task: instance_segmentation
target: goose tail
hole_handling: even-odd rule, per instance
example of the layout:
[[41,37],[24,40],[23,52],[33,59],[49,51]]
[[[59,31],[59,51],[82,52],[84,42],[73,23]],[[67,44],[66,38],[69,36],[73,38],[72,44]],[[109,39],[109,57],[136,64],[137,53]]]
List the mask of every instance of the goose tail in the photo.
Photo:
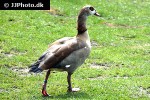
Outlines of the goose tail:
[[41,68],[39,68],[40,63],[42,62],[44,57],[45,57],[46,53],[44,53],[35,63],[28,67],[30,68],[29,71],[30,72],[39,73],[43,71]]
[[38,61],[36,62],[30,66],[29,65],[29,69],[30,67],[29,72],[39,73],[43,71],[40,67],[39,69],[39,66],[40,62]]

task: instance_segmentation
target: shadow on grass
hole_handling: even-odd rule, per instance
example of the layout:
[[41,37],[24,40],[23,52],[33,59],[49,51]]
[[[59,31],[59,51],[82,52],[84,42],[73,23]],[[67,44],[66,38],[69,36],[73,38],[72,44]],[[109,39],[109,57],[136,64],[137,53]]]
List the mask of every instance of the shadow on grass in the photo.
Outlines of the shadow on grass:
[[90,97],[87,93],[81,92],[75,92],[73,93],[69,93],[63,94],[52,96],[47,97],[43,97],[44,100],[47,99],[45,100],[52,99],[72,99],[70,98],[79,99],[90,99]]

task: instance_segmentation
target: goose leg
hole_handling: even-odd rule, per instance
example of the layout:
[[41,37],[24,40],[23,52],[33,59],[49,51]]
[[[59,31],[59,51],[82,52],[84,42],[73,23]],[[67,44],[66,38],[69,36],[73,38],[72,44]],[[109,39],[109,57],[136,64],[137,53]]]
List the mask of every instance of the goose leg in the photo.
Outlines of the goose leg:
[[80,90],[80,88],[72,88],[71,81],[71,75],[73,74],[69,73],[68,74],[67,78],[68,86],[68,92],[76,92]]
[[43,96],[49,96],[46,91],[46,87],[48,78],[50,74],[50,70],[48,70],[46,74],[46,75],[42,89],[42,92]]

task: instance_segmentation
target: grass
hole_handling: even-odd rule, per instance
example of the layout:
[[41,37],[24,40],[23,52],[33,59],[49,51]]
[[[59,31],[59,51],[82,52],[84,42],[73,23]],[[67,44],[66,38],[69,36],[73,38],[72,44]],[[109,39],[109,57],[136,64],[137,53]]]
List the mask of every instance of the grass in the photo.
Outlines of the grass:
[[[0,96],[1,100],[27,100],[56,99],[60,100],[65,99],[71,100],[76,99],[112,100],[149,100],[150,98],[150,25],[150,8],[148,0],[112,0],[86,0],[82,1],[68,0],[60,0],[54,1],[51,1],[51,11],[0,11],[0,53]],[[80,9],[87,4],[93,5],[102,16],[101,18],[90,16],[87,23],[88,31],[90,35],[92,44],[92,51],[89,57],[86,61],[73,75],[72,81],[74,87],[80,87],[81,91],[74,93],[67,93],[67,85],[66,78],[67,74],[58,72],[52,73],[49,79],[47,88],[48,92],[53,97],[45,98],[40,94],[41,86],[45,76],[45,71],[41,74],[30,74],[26,72],[26,70],[30,64],[34,62],[47,48],[48,44],[52,43],[57,39],[67,36],[72,36],[76,35],[76,25],[77,15]]]

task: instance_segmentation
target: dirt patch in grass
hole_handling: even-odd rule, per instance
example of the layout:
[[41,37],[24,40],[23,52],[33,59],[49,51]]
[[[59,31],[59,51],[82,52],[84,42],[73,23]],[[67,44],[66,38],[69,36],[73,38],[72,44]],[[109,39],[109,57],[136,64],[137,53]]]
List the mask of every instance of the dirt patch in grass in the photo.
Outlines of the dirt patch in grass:
[[[105,76],[98,76],[96,77],[90,77],[87,79],[92,80],[103,80],[108,78],[112,78],[113,77]],[[128,79],[130,77],[128,76],[122,76],[116,75],[118,76],[114,76],[113,78],[118,79]]]
[[33,73],[29,73],[29,69],[27,68],[23,68],[13,67],[9,69],[16,73],[20,76],[31,76],[32,74]]
[[1,52],[2,55],[9,58],[14,56],[17,55],[24,55],[28,52],[24,51],[26,52],[23,52],[11,51],[9,52]]
[[14,53],[6,52],[1,52],[1,56],[2,55],[9,58],[15,55]]
[[150,47],[150,44],[148,42],[147,44],[141,45],[137,44],[139,45],[132,46],[128,46],[131,48],[136,49],[144,49],[148,47]]
[[12,91],[16,92],[20,92],[20,89],[18,87],[14,86],[11,87],[6,89],[2,88],[0,88],[0,93],[8,93]]
[[99,46],[97,42],[95,41],[91,41],[91,45],[96,47]]
[[109,77],[103,76],[99,76],[97,77],[90,77],[87,79],[92,80],[103,80]]
[[95,63],[91,64],[90,68],[101,69],[99,68],[108,69],[111,65],[109,63]]
[[13,67],[15,68],[12,68],[10,69],[16,72],[27,73],[28,73],[29,69],[27,68],[19,68]]
[[50,10],[46,10],[49,14],[57,16],[64,16],[64,15],[60,10],[55,8],[51,8]]
[[0,89],[0,93],[6,92],[10,92],[8,90],[1,88]]
[[134,96],[131,97],[136,98],[138,98],[144,96],[148,97],[149,99],[150,97],[150,87],[146,88],[144,88],[141,86],[139,87],[138,88],[138,89],[136,93],[132,95]]
[[143,28],[143,26],[132,26],[121,24],[116,24],[107,22],[103,23],[107,26],[114,28]]
[[150,99],[150,87],[147,88],[139,87],[139,96],[145,95],[149,97]]
[[116,75],[118,76],[114,76],[114,78],[120,79],[120,78],[124,79],[128,79],[130,77],[128,76],[122,76]]
[[13,56],[14,56],[14,54],[8,53],[4,53],[5,56],[9,58]]
[[32,75],[38,75],[36,74],[41,75],[47,71],[44,71],[40,73],[31,73],[29,72],[29,68],[20,68],[16,66],[17,67],[13,67],[9,69],[18,75],[22,77],[28,77]]

